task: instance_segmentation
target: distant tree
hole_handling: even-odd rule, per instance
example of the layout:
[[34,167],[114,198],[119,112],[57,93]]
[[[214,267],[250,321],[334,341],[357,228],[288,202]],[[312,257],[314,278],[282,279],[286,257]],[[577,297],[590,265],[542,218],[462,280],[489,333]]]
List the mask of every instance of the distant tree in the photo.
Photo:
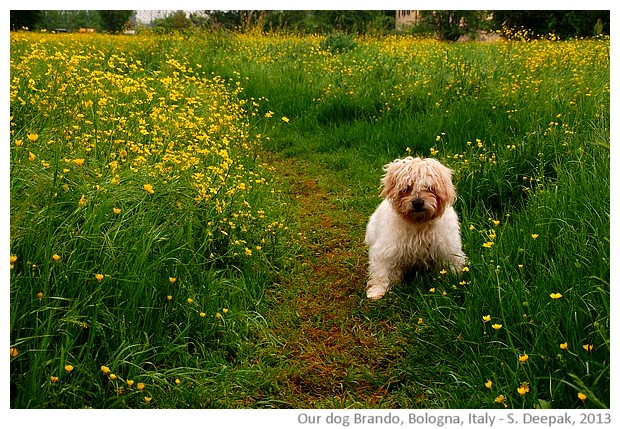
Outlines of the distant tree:
[[218,27],[228,29],[237,29],[241,27],[243,19],[244,11],[236,10],[229,10],[225,11],[217,10],[206,10],[205,12],[207,15],[210,26],[214,27]]
[[42,12],[42,16],[40,24],[42,28],[49,30],[53,30],[61,28],[73,31],[83,27],[94,28],[98,30],[102,30],[101,19],[98,11],[80,10],[47,10]]
[[299,32],[306,32],[306,25],[307,11],[299,10],[275,10],[269,12],[266,16],[266,27],[270,30],[281,30],[286,29]]
[[390,25],[393,29],[393,20],[389,21],[389,17],[394,15],[394,11],[366,10],[323,10],[321,11],[312,11],[316,18],[316,22],[322,32],[337,31],[347,33],[364,33],[370,28],[377,29],[377,26]]
[[101,10],[97,12],[99,12],[104,30],[111,33],[118,33],[124,30],[134,13],[134,11],[128,10]]
[[580,36],[587,37],[596,35],[595,32],[610,33],[610,11],[606,10],[601,11],[591,10],[575,11],[565,10],[507,11],[495,11],[493,14],[493,21],[498,28],[504,25],[513,28],[524,28],[530,30],[535,33],[541,35],[552,33],[562,37]]
[[395,11],[382,11],[383,13],[376,15],[366,26],[365,33],[384,34],[392,33],[395,29]]
[[156,30],[167,32],[168,31],[176,31],[186,29],[194,25],[192,21],[183,10],[179,10],[167,15],[162,18],[160,18],[153,20],[152,25]]
[[36,27],[40,24],[41,19],[43,15],[42,11],[36,10],[10,10],[10,26],[11,30],[19,30],[25,28],[32,29]]
[[336,31],[346,33],[362,33],[367,31],[382,32],[391,31],[394,27],[394,11],[366,10],[306,10],[240,11],[212,11],[205,11],[211,25],[226,28],[234,28],[245,29],[258,27],[265,30],[286,29],[294,31],[309,33],[328,33]]
[[209,23],[209,18],[205,13],[199,12],[194,12],[190,13],[188,18],[190,22],[192,27],[201,28],[207,28],[210,26]]
[[475,35],[478,31],[484,27],[486,18],[489,14],[487,11],[465,10],[438,10],[436,11],[421,11],[421,17],[422,25],[434,31],[442,40],[455,41],[465,35]]

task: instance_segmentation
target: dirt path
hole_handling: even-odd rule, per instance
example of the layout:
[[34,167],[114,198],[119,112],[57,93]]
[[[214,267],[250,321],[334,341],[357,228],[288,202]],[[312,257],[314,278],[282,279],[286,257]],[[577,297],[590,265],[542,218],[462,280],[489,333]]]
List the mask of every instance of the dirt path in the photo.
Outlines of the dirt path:
[[366,255],[363,239],[367,215],[346,207],[351,191],[334,183],[333,173],[309,174],[309,164],[297,159],[282,159],[270,154],[268,162],[275,167],[284,188],[297,205],[294,209],[296,228],[306,236],[301,239],[302,257],[293,266],[293,271],[284,276],[274,296],[282,308],[288,309],[287,317],[277,316],[275,332],[284,342],[284,355],[288,361],[282,379],[297,407],[374,407],[383,402],[391,384],[395,382],[391,368],[402,349],[390,324],[371,316],[378,304],[369,302],[365,297]]

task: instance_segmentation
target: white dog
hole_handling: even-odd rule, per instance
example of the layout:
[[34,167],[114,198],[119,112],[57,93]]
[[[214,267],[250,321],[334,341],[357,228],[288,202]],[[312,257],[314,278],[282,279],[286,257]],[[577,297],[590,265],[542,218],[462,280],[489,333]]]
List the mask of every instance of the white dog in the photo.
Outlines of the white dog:
[[452,272],[460,272],[466,262],[466,257],[462,250],[458,217],[452,206],[456,200],[456,192],[451,180],[452,171],[435,159],[408,157],[404,159],[397,159],[384,167],[386,174],[381,180],[383,188],[380,196],[385,198],[368,221],[365,240],[369,250],[369,275],[367,297],[371,299],[383,298],[391,283],[401,281],[407,270],[414,268],[424,269],[444,265],[448,266]]

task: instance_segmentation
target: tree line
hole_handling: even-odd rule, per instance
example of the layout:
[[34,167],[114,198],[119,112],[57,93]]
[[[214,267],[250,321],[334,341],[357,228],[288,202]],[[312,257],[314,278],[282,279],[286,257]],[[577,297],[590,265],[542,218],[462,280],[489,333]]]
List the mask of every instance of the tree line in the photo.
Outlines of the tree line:
[[[233,10],[229,11],[207,10],[200,13],[187,14],[183,11],[172,11],[164,17],[153,20],[149,26],[156,32],[183,31],[197,29],[225,29],[237,31],[257,30],[266,31],[282,30],[303,33],[386,34],[396,32],[395,11],[391,10],[313,10]],[[508,11],[441,10],[437,11],[420,11],[419,20],[413,25],[399,31],[433,35],[445,40],[455,40],[465,35],[475,35],[482,31],[493,31],[503,27],[528,29],[531,33],[540,35],[553,34],[563,38],[572,37],[589,37],[601,34],[610,34],[610,10],[583,10],[579,11],[563,10]],[[101,32],[116,33],[136,26],[135,11],[84,11],[51,10],[47,11],[12,11],[10,15],[11,29],[53,30],[74,31],[85,26]]]
[[75,31],[81,28],[92,28],[101,32],[118,33],[130,27],[132,18],[136,13],[131,10],[15,10],[10,10],[10,27],[12,31],[28,29],[28,30],[67,31]]

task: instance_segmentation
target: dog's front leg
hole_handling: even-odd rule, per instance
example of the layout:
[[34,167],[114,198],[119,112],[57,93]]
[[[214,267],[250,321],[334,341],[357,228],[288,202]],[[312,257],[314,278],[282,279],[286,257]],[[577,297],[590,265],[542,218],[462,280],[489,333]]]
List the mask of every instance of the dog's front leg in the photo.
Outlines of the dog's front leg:
[[391,282],[397,282],[402,280],[403,274],[402,270],[395,267],[388,267],[377,261],[370,259],[369,270],[370,276],[367,284],[368,288],[366,293],[368,298],[373,300],[377,300],[383,297],[389,288]]

